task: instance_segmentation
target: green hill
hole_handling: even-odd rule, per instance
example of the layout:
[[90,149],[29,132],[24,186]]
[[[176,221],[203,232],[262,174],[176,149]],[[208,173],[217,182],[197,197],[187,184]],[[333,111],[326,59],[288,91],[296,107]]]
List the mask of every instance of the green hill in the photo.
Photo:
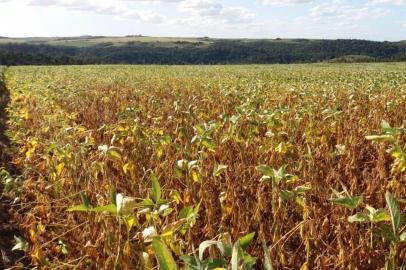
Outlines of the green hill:
[[82,36],[78,37],[60,37],[0,38],[0,65],[45,65],[84,64],[255,64],[288,63],[337,62],[406,61],[406,42],[381,42],[362,40],[343,40],[287,39],[216,39],[205,37],[195,38],[133,36],[117,37],[92,36]]

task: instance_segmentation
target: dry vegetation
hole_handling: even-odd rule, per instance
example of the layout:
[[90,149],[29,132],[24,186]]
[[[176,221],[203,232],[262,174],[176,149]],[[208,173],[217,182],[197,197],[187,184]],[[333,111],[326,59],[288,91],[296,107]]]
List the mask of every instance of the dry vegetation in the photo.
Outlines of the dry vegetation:
[[[401,212],[405,213],[406,179],[405,133],[402,128],[406,125],[406,64],[370,64],[366,65],[321,65],[202,67],[147,67],[111,66],[83,67],[28,67],[10,68],[6,73],[6,81],[11,94],[9,109],[9,136],[13,143],[13,161],[22,174],[18,177],[1,172],[8,191],[15,196],[15,215],[26,234],[25,239],[20,239],[18,248],[25,249],[33,264],[45,269],[150,269],[159,265],[163,270],[180,268],[197,269],[332,269],[393,269],[406,265],[405,230]],[[190,257],[204,240],[217,240],[200,245],[201,254]]]

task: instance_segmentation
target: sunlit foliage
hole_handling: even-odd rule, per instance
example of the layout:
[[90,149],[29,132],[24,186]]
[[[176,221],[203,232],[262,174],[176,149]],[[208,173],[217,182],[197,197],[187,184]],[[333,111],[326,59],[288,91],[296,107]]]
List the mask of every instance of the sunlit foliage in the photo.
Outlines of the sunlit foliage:
[[[159,265],[161,269],[251,269],[376,269],[406,264],[404,223],[399,218],[405,211],[406,188],[405,155],[406,135],[403,128],[406,124],[406,64],[334,65],[315,65],[287,66],[171,67],[146,66],[20,67],[7,69],[6,81],[11,94],[9,108],[9,136],[13,143],[13,161],[21,172],[23,182],[11,183],[19,221],[26,234],[26,243],[20,241],[34,265],[51,268],[102,269],[151,269]],[[390,242],[371,231],[385,227],[394,237]]]

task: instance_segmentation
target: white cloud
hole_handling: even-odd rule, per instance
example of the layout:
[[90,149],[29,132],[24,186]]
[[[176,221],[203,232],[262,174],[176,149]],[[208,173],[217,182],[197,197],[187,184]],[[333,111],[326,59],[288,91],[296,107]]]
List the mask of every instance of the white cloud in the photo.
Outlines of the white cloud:
[[[189,26],[192,19],[197,20],[199,24],[204,23],[211,24],[215,23],[234,24],[250,23],[255,19],[255,15],[244,7],[238,6],[226,6],[215,0],[125,0],[38,0],[30,0],[30,5],[37,6],[47,6],[63,8],[69,10],[94,13],[95,14],[113,16],[126,19],[132,19],[140,22],[153,23],[159,23],[176,24],[180,22],[186,22]],[[167,19],[167,17],[159,13],[147,10],[136,9],[131,6],[130,2],[155,3],[153,4],[164,3],[177,3],[178,10],[194,18]]]
[[221,13],[221,16],[224,22],[227,23],[250,23],[254,21],[255,19],[255,14],[249,12],[246,8],[242,7],[224,7]]
[[190,12],[194,14],[194,15],[207,16],[215,16],[220,14],[223,9],[223,5],[219,3],[212,0],[185,0],[187,1],[182,1],[179,6],[180,10],[186,12]]
[[312,0],[263,0],[263,4],[268,5],[286,5],[303,4],[311,3],[314,1]]
[[328,0],[330,1],[315,2],[302,13],[302,15],[295,18],[279,19],[274,19],[272,23],[268,23],[259,33],[269,33],[269,36],[278,37],[288,37],[295,38],[300,37],[315,38],[345,38],[384,39],[383,35],[378,36],[373,34],[375,30],[370,26],[372,21],[378,20],[388,14],[390,9],[386,7],[376,6],[372,6],[367,3],[357,3],[341,0]]
[[[255,0],[251,1],[231,0],[70,0],[0,0],[0,19],[4,23],[0,30],[1,36],[59,35],[79,35],[83,34],[106,35],[123,35],[137,33],[160,36],[202,36],[225,37],[250,37],[254,38],[265,37],[346,38],[359,38],[379,40],[396,40],[405,39],[406,23],[403,12],[406,5],[406,0],[293,0]],[[97,14],[104,16],[93,16]],[[276,5],[277,9],[272,8]]]
[[100,15],[116,16],[117,17],[127,19],[131,19],[142,22],[153,23],[162,23],[166,20],[165,16],[159,14],[151,11],[145,10],[138,10],[132,9],[127,5],[123,2],[118,1],[96,0],[89,0],[85,1],[81,0],[31,0],[29,5],[38,6],[46,6],[61,7],[69,10],[85,12],[89,12]]
[[121,1],[134,2],[157,2],[166,3],[181,2],[185,0],[123,0]]
[[252,23],[255,19],[255,14],[251,12],[244,7],[240,6],[225,6],[218,2],[214,0],[183,0],[178,6],[180,11],[194,15],[193,18],[180,19],[178,22],[183,22],[189,24],[195,19],[194,25],[203,23],[212,24],[221,23],[225,24],[229,24]]
[[389,12],[387,10],[380,8],[374,8],[367,6],[354,6],[346,5],[342,4],[342,1],[332,1],[334,2],[320,4],[313,7],[311,9],[310,15],[313,17],[319,17],[334,19],[341,19],[351,21],[369,18],[375,18],[383,16]]
[[369,4],[373,5],[382,4],[391,4],[399,6],[406,5],[406,0],[374,0]]

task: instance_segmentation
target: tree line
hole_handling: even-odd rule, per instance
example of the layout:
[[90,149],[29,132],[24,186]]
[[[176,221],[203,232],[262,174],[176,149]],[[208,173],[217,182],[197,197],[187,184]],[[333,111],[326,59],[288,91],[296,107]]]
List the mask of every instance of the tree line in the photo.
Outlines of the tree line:
[[406,42],[380,42],[361,40],[317,40],[297,39],[295,40],[216,40],[208,44],[200,42],[175,42],[170,44],[155,42],[130,42],[123,45],[116,45],[112,43],[98,44],[93,46],[71,47],[73,46],[21,43],[12,43],[0,44],[0,65],[48,65],[115,64],[240,64],[307,63],[329,61],[335,62],[390,61],[406,61]]

